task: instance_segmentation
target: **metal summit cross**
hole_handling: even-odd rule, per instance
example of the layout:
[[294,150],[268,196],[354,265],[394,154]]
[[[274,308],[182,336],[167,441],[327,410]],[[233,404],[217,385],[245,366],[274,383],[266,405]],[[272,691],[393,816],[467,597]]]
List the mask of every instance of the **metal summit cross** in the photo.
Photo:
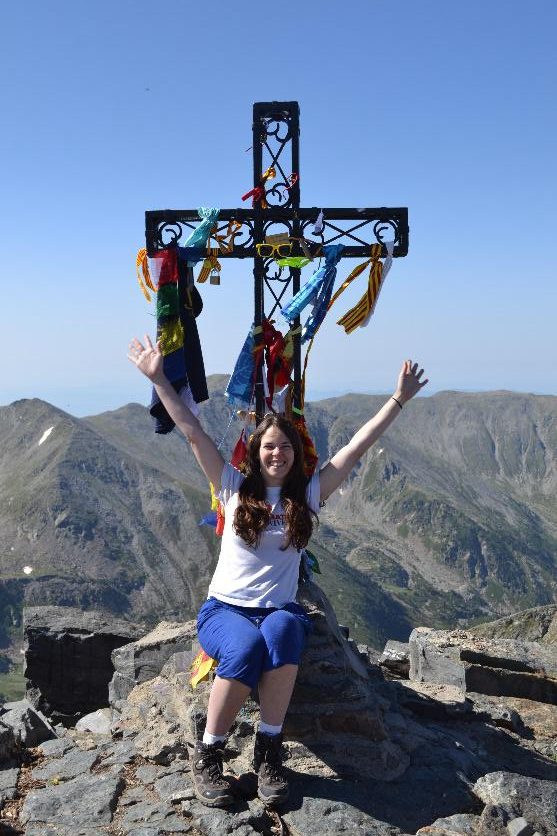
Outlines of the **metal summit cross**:
[[[284,296],[290,289],[292,297],[300,288],[300,270],[294,267],[280,268],[273,257],[258,253],[257,244],[287,239],[292,243],[291,256],[317,255],[323,245],[337,243],[344,244],[343,258],[369,258],[371,244],[382,244],[382,257],[388,255],[384,242],[394,240],[393,257],[405,257],[408,251],[408,208],[300,208],[299,121],[299,102],[256,102],[253,107],[253,189],[245,197],[252,200],[253,208],[221,209],[213,236],[225,236],[231,220],[242,224],[239,234],[232,238],[234,247],[218,249],[218,259],[253,258],[254,290],[254,326],[260,326],[264,318],[271,319],[274,313],[290,300]],[[198,210],[159,210],[146,212],[146,248],[149,256],[188,237],[200,222]],[[301,405],[301,345],[299,329],[294,340],[292,407],[300,409]],[[261,363],[255,389],[255,411],[259,421],[265,410],[265,396]],[[322,231],[312,234],[320,212],[322,213]],[[297,319],[292,327],[300,325]]]

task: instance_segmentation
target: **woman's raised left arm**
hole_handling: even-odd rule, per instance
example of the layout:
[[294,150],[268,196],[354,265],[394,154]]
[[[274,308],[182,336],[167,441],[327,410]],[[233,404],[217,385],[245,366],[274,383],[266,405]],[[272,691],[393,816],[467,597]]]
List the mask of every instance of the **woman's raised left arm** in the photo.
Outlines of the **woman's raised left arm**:
[[379,411],[355,433],[351,440],[340,450],[336,453],[320,472],[320,495],[321,501],[326,500],[342,483],[347,477],[352,469],[365,452],[373,445],[399,414],[404,404],[417,394],[427,383],[427,379],[421,380],[423,369],[418,369],[418,363],[414,363],[410,360],[406,360],[402,366],[398,379],[397,387],[394,393]]

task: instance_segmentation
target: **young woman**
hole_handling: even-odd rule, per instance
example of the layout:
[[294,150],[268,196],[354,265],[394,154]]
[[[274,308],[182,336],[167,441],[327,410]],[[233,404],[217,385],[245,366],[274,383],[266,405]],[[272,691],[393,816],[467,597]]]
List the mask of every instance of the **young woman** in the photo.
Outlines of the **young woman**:
[[254,767],[258,775],[258,795],[267,804],[277,804],[288,798],[288,786],[281,762],[282,726],[293,691],[302,650],[310,625],[307,615],[296,602],[300,553],[309,541],[320,503],[327,499],[348,476],[354,465],[395,419],[404,405],[427,383],[419,366],[408,359],[402,365],[395,393],[331,460],[309,480],[304,476],[302,443],[294,426],[284,418],[275,414],[265,417],[249,439],[247,471],[245,475],[226,463],[216,446],[164,376],[161,350],[145,335],[145,346],[136,338],[131,342],[128,357],[153,384],[169,415],[190,443],[195,457],[225,506],[225,524],[220,555],[209,589],[209,596],[198,615],[198,637],[204,650],[219,662],[209,701],[206,728],[202,741],[196,745],[192,769],[196,796],[208,806],[226,806],[235,800],[222,771],[222,754],[227,733],[250,692],[257,687],[259,694],[261,720],[255,743]]

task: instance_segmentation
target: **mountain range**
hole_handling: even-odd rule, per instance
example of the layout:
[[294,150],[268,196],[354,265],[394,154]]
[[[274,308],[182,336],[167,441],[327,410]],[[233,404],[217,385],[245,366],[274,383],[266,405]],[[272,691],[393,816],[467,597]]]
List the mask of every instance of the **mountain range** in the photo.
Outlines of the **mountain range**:
[[[379,649],[387,638],[406,639],[415,624],[441,628],[484,621],[526,608],[557,601],[557,397],[501,392],[474,394],[445,392],[413,400],[323,509],[311,545],[322,570],[317,578],[353,637]],[[163,619],[188,620],[204,598],[220,546],[212,528],[198,523],[209,508],[208,486],[184,439],[175,431],[167,436],[155,435],[147,409],[135,403],[88,418],[74,417],[42,401],[31,398],[0,408],[0,648],[12,661],[19,641],[22,605],[53,604],[105,610],[149,626]],[[307,404],[305,417],[323,463],[386,401],[384,396],[352,394]],[[230,453],[240,431],[240,422],[233,418],[223,394],[227,377],[210,377],[210,400],[201,407],[201,419],[208,432]]]

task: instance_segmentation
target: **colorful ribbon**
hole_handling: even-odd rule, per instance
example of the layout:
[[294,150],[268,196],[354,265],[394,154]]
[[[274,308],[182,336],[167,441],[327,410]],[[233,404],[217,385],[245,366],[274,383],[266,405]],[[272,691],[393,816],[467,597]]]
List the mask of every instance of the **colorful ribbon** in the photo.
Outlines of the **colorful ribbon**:
[[178,271],[177,252],[176,247],[171,247],[158,252],[148,259],[149,265],[149,270],[152,281],[158,291],[163,285],[172,284],[178,285]]
[[215,271],[220,274],[221,270],[221,266],[216,255],[220,252],[218,247],[213,248],[207,247],[209,253],[204,261],[200,272],[197,278],[197,283],[204,283],[212,272]]
[[258,202],[260,202],[261,208],[269,208],[265,198],[265,190],[264,185],[267,180],[274,179],[276,176],[276,172],[275,167],[271,166],[261,175],[260,184],[249,191],[242,196],[242,202],[252,197],[252,207]]
[[228,254],[232,252],[234,245],[234,239],[239,233],[242,226],[241,222],[231,219],[228,224],[225,234],[218,234],[218,232],[211,233],[210,237],[214,238],[217,242],[219,250],[223,253]]
[[150,274],[146,248],[142,248],[138,250],[136,257],[136,272],[139,285],[142,292],[147,301],[151,303],[151,296],[149,292],[149,289],[156,292],[156,288],[153,283]]
[[336,293],[330,304],[333,303],[353,279],[362,272],[370,264],[370,271],[367,290],[356,304],[336,322],[342,326],[348,335],[357,328],[366,326],[373,312],[384,280],[392,262],[392,250],[395,242],[388,242],[388,257],[385,262],[385,271],[380,259],[382,244],[373,244],[371,248],[371,258],[353,271]]
[[198,215],[201,221],[197,228],[193,231],[183,244],[184,247],[205,246],[215,222],[217,220],[220,210],[217,208],[209,208],[201,207],[198,211]]
[[323,233],[324,225],[324,213],[321,209],[314,224],[311,234],[314,236],[319,236]]
[[263,341],[265,352],[265,361],[267,369],[267,405],[270,409],[272,406],[275,387],[281,388],[287,385],[290,381],[292,367],[291,356],[287,357],[285,337],[274,326],[272,321],[264,319],[262,323],[263,335]]
[[196,656],[191,665],[191,673],[190,684],[193,689],[195,689],[199,682],[208,677],[210,673],[218,665],[218,661],[208,656],[208,655],[205,651],[201,650],[199,654]]
[[178,286],[174,284],[168,284],[161,287],[157,293],[156,310],[157,321],[169,317],[179,317],[179,301]]
[[281,267],[292,267],[298,269],[300,269],[310,263],[311,259],[307,257],[303,256],[293,256],[277,259],[276,262],[277,266]]
[[[327,304],[330,297],[330,292],[336,275],[336,266],[342,254],[344,247],[341,243],[336,245],[327,245],[323,247],[323,253],[325,257],[325,264],[318,268],[315,272],[286,306],[281,311],[282,315],[292,324],[308,304],[314,301],[314,309],[315,303],[319,298],[318,307],[324,295],[327,295]],[[301,341],[305,341],[303,335]]]
[[172,353],[184,345],[184,334],[182,325],[179,318],[177,317],[159,324],[157,331],[157,339],[160,343],[161,352],[164,357]]
[[255,380],[255,361],[254,354],[255,346],[254,327],[252,326],[246,338],[225,391],[225,396],[229,403],[233,405],[249,407],[252,400]]

